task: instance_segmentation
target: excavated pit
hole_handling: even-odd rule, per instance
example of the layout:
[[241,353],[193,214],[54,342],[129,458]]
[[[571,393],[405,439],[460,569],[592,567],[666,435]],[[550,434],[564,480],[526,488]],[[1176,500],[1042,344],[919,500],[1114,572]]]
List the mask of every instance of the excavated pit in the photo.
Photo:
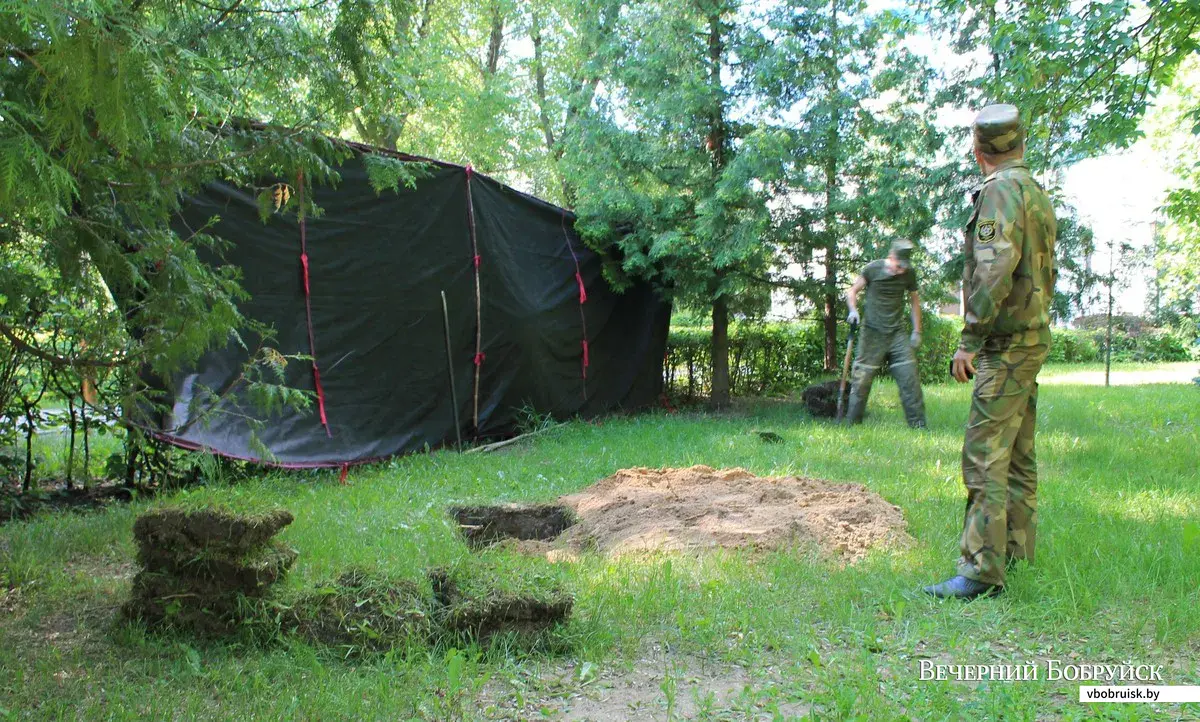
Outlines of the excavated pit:
[[555,539],[576,522],[574,512],[568,507],[561,505],[546,504],[540,505],[464,506],[451,508],[451,513],[471,548],[481,548],[504,539],[514,539],[526,541],[545,541]]
[[[549,543],[516,536],[512,547],[523,552],[562,557],[564,553],[592,550],[613,556],[646,551],[675,551],[714,548],[742,548],[773,549],[812,544],[826,554],[845,561],[856,561],[872,549],[905,546],[910,540],[902,510],[861,484],[845,484],[800,477],[758,477],[742,469],[717,470],[704,465],[681,469],[624,469],[576,494],[561,497],[557,502],[574,512],[577,521]],[[520,516],[519,507],[503,507],[508,518]]]

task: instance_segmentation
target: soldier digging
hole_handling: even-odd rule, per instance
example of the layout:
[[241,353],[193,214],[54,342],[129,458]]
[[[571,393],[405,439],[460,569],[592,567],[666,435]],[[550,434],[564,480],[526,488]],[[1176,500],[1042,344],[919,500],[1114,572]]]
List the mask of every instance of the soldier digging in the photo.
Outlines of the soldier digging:
[[982,595],[995,595],[1003,590],[1007,565],[1020,560],[1035,560],[1037,475],[1034,444],[1039,373],[1050,345],[1049,315],[1055,279],[1056,218],[1048,195],[1034,179],[1024,160],[1024,133],[1016,106],[1001,104],[984,107],[973,123],[974,155],[985,178],[973,192],[974,208],[965,232],[964,327],[952,365],[952,376],[962,384],[975,374],[974,388],[962,453],[962,470],[967,499],[957,576],[923,590],[935,597],[969,599]]
[[[858,294],[865,288],[865,310],[851,378],[852,382],[845,423],[854,424],[861,422],[875,376],[885,360],[898,387],[907,423],[913,428],[926,428],[924,403],[914,352],[921,340],[921,314],[916,273],[911,266],[912,243],[899,239],[892,244],[888,257],[868,263],[845,295],[849,308],[848,322],[852,325],[859,325]],[[910,303],[913,331],[906,334],[903,319],[904,302],[907,296]]]

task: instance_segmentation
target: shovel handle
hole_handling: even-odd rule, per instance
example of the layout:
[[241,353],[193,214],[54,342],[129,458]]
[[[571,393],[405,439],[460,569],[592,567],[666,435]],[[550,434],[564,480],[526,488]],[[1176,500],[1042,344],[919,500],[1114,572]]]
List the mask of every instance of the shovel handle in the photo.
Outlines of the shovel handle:
[[836,420],[840,421],[843,415],[843,400],[852,357],[853,342],[857,332],[858,324],[851,324],[849,333],[847,339],[847,344],[844,359],[842,373],[838,389]]

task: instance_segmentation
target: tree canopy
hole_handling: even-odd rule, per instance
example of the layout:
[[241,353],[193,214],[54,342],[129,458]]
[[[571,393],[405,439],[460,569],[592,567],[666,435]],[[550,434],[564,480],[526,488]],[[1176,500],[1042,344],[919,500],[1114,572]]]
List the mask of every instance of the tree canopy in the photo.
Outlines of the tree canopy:
[[[1029,126],[1029,155],[1052,189],[1069,163],[1131,144],[1161,89],[1174,84],[1168,123],[1192,143],[1200,126],[1193,85],[1197,42],[1200,0],[1121,0],[1117,2],[910,0],[872,14],[863,0],[782,0],[778,2],[621,0],[76,0],[55,3],[16,0],[0,6],[0,343],[19,358],[93,378],[121,376],[120,397],[96,402],[135,408],[137,369],[167,375],[216,345],[269,333],[241,315],[237,274],[202,261],[224,243],[204,226],[179,233],[171,218],[189,193],[217,178],[255,189],[268,205],[276,192],[309,182],[332,182],[347,139],[465,163],[578,210],[580,231],[610,260],[610,279],[651,278],[681,306],[705,309],[714,323],[714,401],[725,403],[723,330],[733,316],[762,314],[773,291],[786,287],[825,324],[826,363],[832,365],[841,288],[856,267],[900,236],[917,242],[932,297],[953,292],[965,192],[973,182],[964,125],[945,118],[995,100],[1017,103]],[[1183,304],[1195,278],[1200,173],[1187,153],[1179,155],[1159,271],[1180,281],[1172,297]],[[1063,268],[1079,270],[1063,311],[1088,281],[1080,260],[1091,248],[1086,227],[1064,223]],[[263,388],[273,388],[269,342],[254,359]],[[380,166],[380,185],[406,182],[401,169]],[[319,213],[309,202],[296,201],[282,212]],[[118,309],[112,294],[137,301]]]

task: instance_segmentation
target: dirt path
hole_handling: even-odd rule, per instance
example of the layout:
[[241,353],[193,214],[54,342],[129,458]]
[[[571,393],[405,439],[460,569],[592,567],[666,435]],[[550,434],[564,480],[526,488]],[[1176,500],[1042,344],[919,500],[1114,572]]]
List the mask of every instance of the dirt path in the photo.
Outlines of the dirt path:
[[709,661],[698,657],[674,653],[656,645],[631,662],[615,666],[601,666],[584,662],[541,669],[540,673],[489,682],[474,703],[480,718],[493,720],[540,719],[597,722],[633,722],[686,719],[793,720],[807,717],[811,707],[799,701],[794,685],[788,683],[776,667],[764,664],[751,668]]

